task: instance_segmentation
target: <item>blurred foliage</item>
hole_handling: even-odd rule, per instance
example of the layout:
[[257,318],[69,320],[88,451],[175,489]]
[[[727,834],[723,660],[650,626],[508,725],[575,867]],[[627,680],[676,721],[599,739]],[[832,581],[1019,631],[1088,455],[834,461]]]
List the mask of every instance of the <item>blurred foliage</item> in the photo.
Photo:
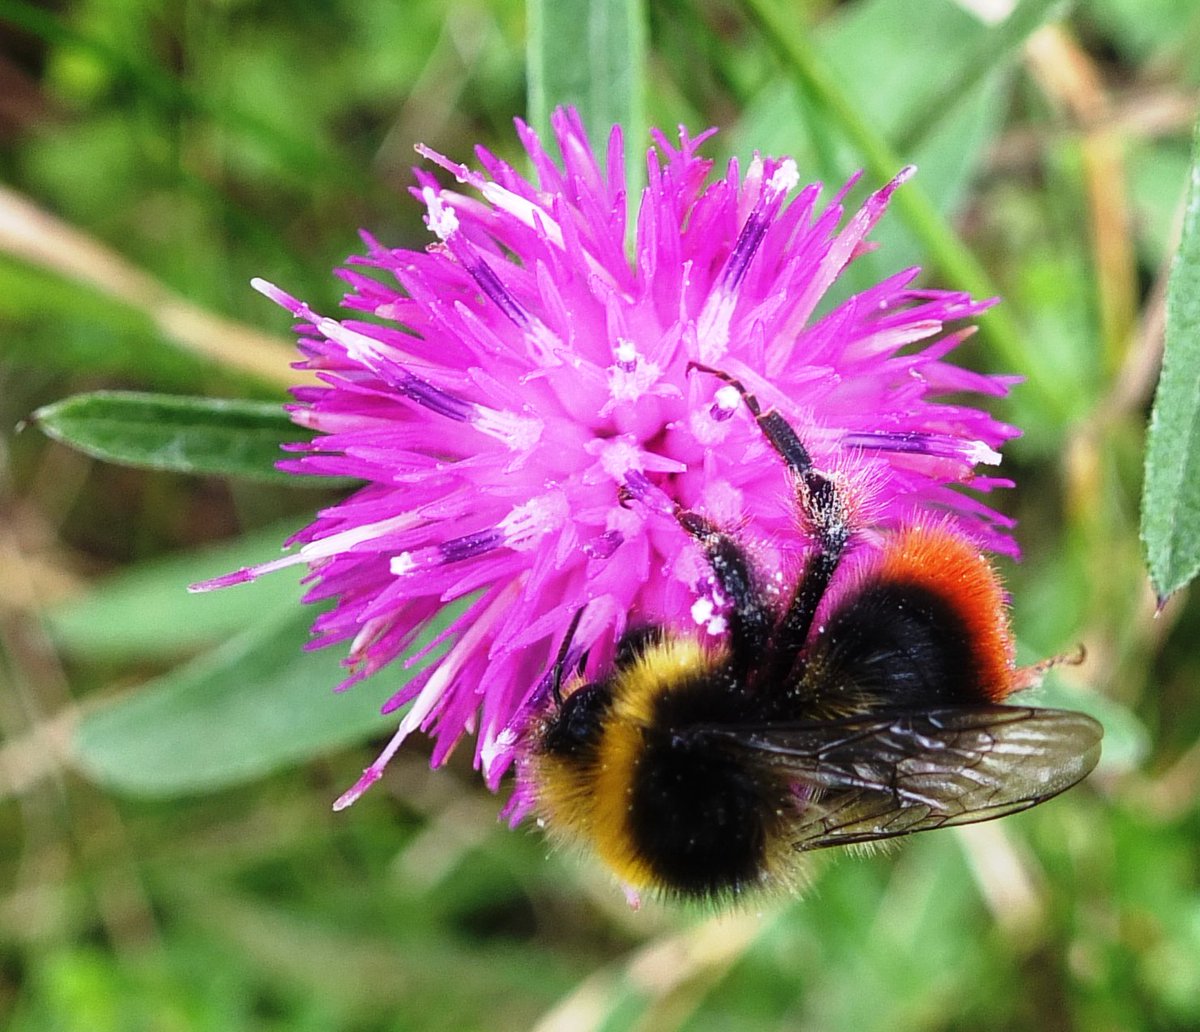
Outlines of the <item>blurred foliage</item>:
[[[1193,0],[1087,0],[1019,5],[1031,24],[1007,36],[980,18],[984,0],[818,0],[773,6],[807,41],[878,140],[923,169],[915,183],[1000,295],[1014,335],[1001,353],[988,327],[961,354],[968,363],[1028,378],[996,411],[1025,430],[1004,461],[1020,490],[1004,493],[1027,558],[1006,570],[1025,659],[1087,645],[1089,660],[1043,696],[1100,711],[1109,732],[1104,765],[1086,785],[1036,811],[960,833],[923,836],[889,853],[818,861],[808,897],[721,919],[649,906],[632,914],[604,876],[573,858],[550,854],[534,829],[506,830],[466,758],[429,773],[416,742],[359,805],[337,816],[328,807],[374,754],[372,712],[394,688],[384,676],[331,699],[337,656],[297,653],[295,576],[195,600],[185,584],[263,557],[321,501],[321,492],[105,465],[20,427],[37,408],[80,391],[125,389],[277,401],[289,374],[286,318],[246,286],[258,274],[329,312],[341,294],[330,268],[358,248],[358,227],[399,246],[422,246],[421,209],[407,197],[416,140],[464,161],[476,142],[518,162],[511,116],[525,112],[525,9],[518,0],[157,3],[99,0],[44,5],[3,0],[0,16],[0,266],[0,1026],[10,1030],[639,1029],[1193,1029],[1200,1018],[1200,611],[1181,594],[1156,618],[1136,533],[1145,427],[1161,349],[1167,263],[1176,241],[1200,86],[1200,13]],[[723,127],[710,153],[792,152],[812,178],[836,182],[867,161],[852,133],[766,36],[756,2],[659,0],[647,9],[649,124]],[[953,284],[956,265],[931,258],[928,235],[897,214],[863,273],[920,260]],[[103,723],[146,736],[145,711],[170,714],[172,691],[195,707],[164,740],[115,751]],[[220,776],[189,779],[191,756],[205,756]]]

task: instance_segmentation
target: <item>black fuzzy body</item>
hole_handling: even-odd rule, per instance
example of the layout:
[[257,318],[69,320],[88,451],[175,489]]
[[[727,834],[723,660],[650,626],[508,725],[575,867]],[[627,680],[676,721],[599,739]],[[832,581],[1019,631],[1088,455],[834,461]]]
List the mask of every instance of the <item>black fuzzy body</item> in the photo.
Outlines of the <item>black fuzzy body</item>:
[[614,665],[602,678],[577,686],[543,718],[533,743],[538,810],[559,839],[590,845],[623,882],[660,896],[720,903],[760,889],[794,889],[804,878],[795,857],[806,850],[865,843],[1011,813],[1054,796],[1088,773],[1098,754],[1099,726],[1078,714],[999,705],[1012,687],[1013,675],[1000,589],[992,569],[969,545],[947,534],[914,530],[890,543],[881,558],[802,639],[794,613],[808,609],[809,580],[802,578],[784,612],[762,606],[753,619],[738,618],[728,641],[706,644],[656,628],[635,631],[618,645]]

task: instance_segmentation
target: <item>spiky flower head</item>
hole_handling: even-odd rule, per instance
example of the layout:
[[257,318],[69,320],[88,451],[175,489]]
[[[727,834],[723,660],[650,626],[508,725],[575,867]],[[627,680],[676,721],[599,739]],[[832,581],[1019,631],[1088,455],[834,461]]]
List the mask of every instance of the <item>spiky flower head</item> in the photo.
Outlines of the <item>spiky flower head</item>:
[[697,635],[722,633],[721,604],[699,551],[665,509],[670,502],[696,510],[751,542],[764,569],[795,572],[808,544],[780,464],[731,387],[692,368],[698,362],[735,376],[800,431],[818,467],[841,478],[864,525],[887,530],[934,511],[985,549],[1012,552],[1007,521],[970,494],[1007,483],[975,473],[1015,431],[949,395],[1006,393],[1009,380],[965,371],[944,359],[973,329],[963,323],[987,306],[959,292],[916,289],[910,268],[817,313],[840,273],[862,251],[908,168],[845,220],[842,203],[853,181],[822,203],[820,183],[800,188],[794,161],[757,157],[713,180],[697,139],[680,130],[678,146],[656,132],[631,249],[627,244],[623,140],[615,127],[602,169],[573,110],[552,119],[561,164],[522,122],[516,127],[534,170],[532,180],[480,147],[477,172],[420,146],[419,152],[467,189],[460,193],[419,169],[415,190],[435,240],[423,251],[387,248],[366,236],[367,252],[339,272],[350,287],[344,305],[365,318],[329,319],[269,283],[254,285],[298,318],[303,363],[323,384],[294,389],[293,421],[318,433],[282,468],[367,482],[296,535],[292,554],[205,585],[237,583],[296,562],[308,566],[308,601],[336,600],[314,624],[314,647],[348,642],[346,687],[397,659],[428,619],[453,600],[470,600],[438,642],[449,649],[386,701],[385,712],[410,704],[388,748],[336,805],[347,805],[376,780],[402,740],[417,728],[433,734],[435,765],[466,735],[475,733],[475,760],[494,789],[520,748],[521,710],[536,693],[576,612],[575,651],[601,670],[630,621],[694,626]]

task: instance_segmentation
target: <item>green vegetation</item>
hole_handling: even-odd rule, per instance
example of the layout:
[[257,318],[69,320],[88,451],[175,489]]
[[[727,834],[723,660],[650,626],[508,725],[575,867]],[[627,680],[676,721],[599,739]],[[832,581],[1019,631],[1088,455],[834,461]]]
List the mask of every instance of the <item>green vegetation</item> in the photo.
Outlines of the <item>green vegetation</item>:
[[[648,905],[635,914],[598,870],[548,849],[534,828],[507,829],[465,754],[430,773],[417,740],[352,810],[329,812],[394,726],[376,710],[396,686],[387,672],[334,697],[340,652],[305,653],[296,569],[220,595],[187,596],[186,585],[269,557],[335,488],[200,474],[254,464],[280,439],[280,420],[258,403],[283,401],[292,355],[287,316],[248,286],[261,275],[322,311],[336,311],[342,289],[329,270],[357,249],[360,226],[388,245],[420,247],[429,239],[409,190],[416,141],[469,164],[476,142],[519,163],[511,118],[588,83],[549,29],[563,23],[516,0],[359,0],[162,4],[85,0],[62,6],[0,0],[0,780],[0,1026],[13,1032],[603,1029],[710,1030],[1192,1029],[1200,1026],[1200,610],[1184,587],[1158,614],[1138,532],[1146,436],[1167,317],[1174,375],[1147,498],[1146,545],[1164,591],[1196,571],[1196,284],[1200,242],[1188,234],[1171,291],[1167,287],[1184,217],[1200,81],[1200,11],[1193,0],[1023,0],[1007,24],[985,25],[966,0],[659,0],[632,24],[614,1],[609,28],[645,51],[644,64],[591,53],[608,82],[645,75],[606,99],[652,126],[721,127],[710,155],[794,154],[804,178],[836,183],[866,167],[862,192],[910,161],[919,167],[846,289],[911,263],[925,266],[928,282],[1004,297],[961,353],[968,364],[1026,379],[995,411],[1025,431],[1004,456],[1024,561],[1004,566],[1025,661],[1087,645],[1087,663],[1057,674],[1038,701],[1089,710],[1106,724],[1105,758],[1094,777],[1062,799],[999,823],[917,838],[892,851],[817,861],[809,895],[721,919]],[[38,432],[33,413],[80,393],[130,391],[237,400],[238,432],[211,436],[212,406],[98,395],[41,412],[45,427],[111,455],[133,423],[154,424],[138,467],[111,465]]]

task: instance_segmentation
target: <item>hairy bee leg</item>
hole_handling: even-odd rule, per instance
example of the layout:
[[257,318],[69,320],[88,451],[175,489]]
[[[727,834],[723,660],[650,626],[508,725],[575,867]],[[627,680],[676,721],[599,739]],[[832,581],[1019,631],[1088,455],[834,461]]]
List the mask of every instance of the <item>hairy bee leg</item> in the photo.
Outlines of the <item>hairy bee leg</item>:
[[779,628],[777,654],[786,657],[797,653],[806,643],[819,604],[840,562],[850,535],[849,518],[844,500],[833,481],[815,468],[810,453],[794,429],[780,413],[772,408],[764,411],[756,396],[734,377],[724,371],[698,363],[691,363],[690,368],[713,375],[736,390],[767,440],[781,457],[795,481],[797,504],[815,536],[815,548]]
[[732,668],[736,674],[743,674],[759,662],[768,642],[773,619],[772,611],[762,598],[750,558],[733,536],[723,531],[704,516],[673,502],[663,493],[650,484],[640,472],[632,472],[618,491],[622,506],[636,499],[663,515],[672,516],[701,547],[723,596],[732,604],[726,616]]
[[585,608],[581,606],[575,613],[562,640],[556,659],[551,669],[551,685],[552,695],[557,706],[561,707],[563,700],[561,692],[562,684],[571,647]]
[[728,616],[730,657],[734,673],[744,673],[759,661],[768,640],[771,622],[770,613],[756,587],[753,566],[745,551],[736,540],[698,513],[677,506],[674,515],[680,524],[702,547],[714,576],[722,592],[731,604]]

